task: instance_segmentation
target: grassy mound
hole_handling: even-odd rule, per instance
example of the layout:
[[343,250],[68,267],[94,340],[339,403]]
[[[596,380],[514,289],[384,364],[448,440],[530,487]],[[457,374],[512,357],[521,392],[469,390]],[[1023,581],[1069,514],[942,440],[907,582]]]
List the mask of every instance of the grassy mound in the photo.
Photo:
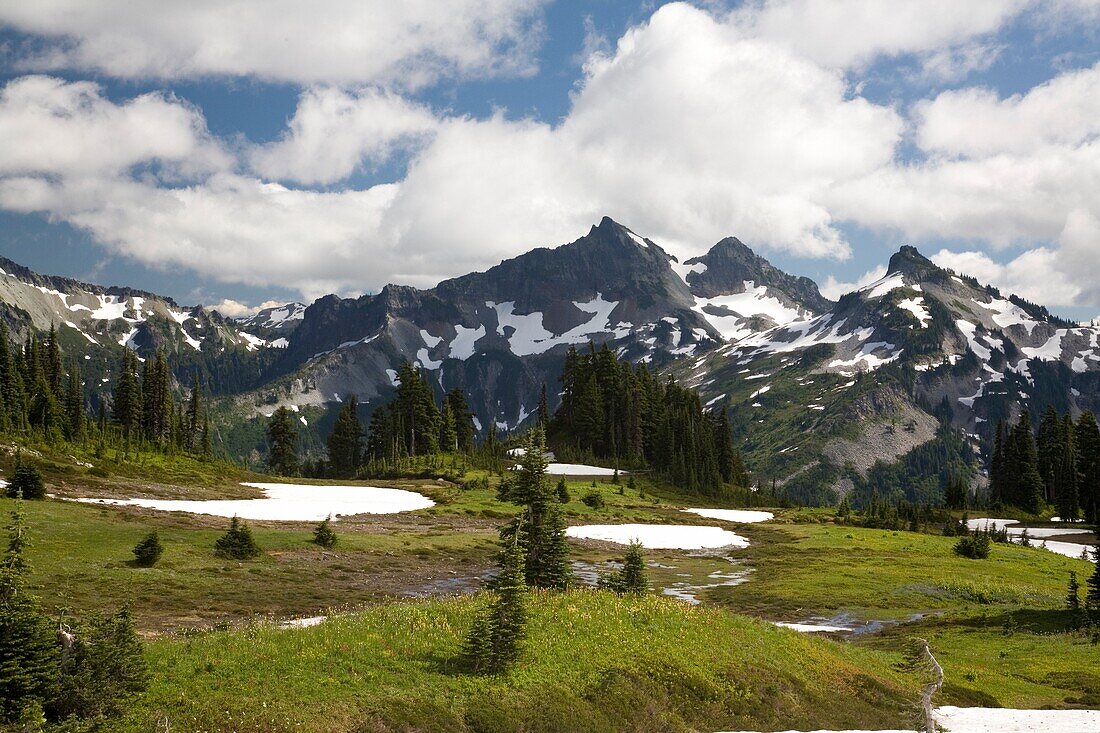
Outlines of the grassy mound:
[[909,719],[920,680],[894,670],[891,655],[812,638],[720,610],[708,610],[657,597],[623,598],[597,591],[574,591],[564,594],[531,594],[529,633],[521,663],[503,676],[479,677],[462,672],[455,661],[480,597],[394,604],[331,620],[313,628],[288,630],[265,626],[153,642],[149,649],[150,667],[158,671],[153,686],[118,730],[145,731],[167,717],[174,729],[216,731],[548,731],[705,730],[783,727],[894,727]]

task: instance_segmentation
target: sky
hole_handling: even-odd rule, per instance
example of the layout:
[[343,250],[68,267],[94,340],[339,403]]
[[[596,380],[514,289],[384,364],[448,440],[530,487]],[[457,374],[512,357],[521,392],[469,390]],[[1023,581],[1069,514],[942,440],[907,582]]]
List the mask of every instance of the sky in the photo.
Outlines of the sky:
[[186,3],[145,3],[128,0],[0,0],[0,253],[38,271],[145,289],[241,315],[265,303],[375,292],[388,282],[426,287],[540,246],[555,246],[581,237],[606,214],[682,258],[702,253],[723,237],[736,236],[782,269],[814,278],[830,298],[882,275],[889,255],[911,243],[935,261],[1082,321],[1100,314],[1100,0],[771,0],[682,2],[545,0],[192,0]]

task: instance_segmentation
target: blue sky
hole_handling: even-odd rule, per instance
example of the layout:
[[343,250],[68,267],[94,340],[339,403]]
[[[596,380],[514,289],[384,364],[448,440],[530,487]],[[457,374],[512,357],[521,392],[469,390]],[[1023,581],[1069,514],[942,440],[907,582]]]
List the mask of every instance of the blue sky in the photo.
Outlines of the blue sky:
[[163,292],[186,304],[308,299],[327,292],[371,292],[389,280],[424,286],[530,249],[574,240],[605,212],[681,256],[699,253],[725,235],[737,236],[785,270],[814,277],[833,296],[874,273],[901,243],[913,243],[936,260],[1083,320],[1100,314],[1100,195],[1100,49],[1100,4],[1094,0],[974,0],[969,3],[778,0],[746,4],[456,0],[445,19],[431,3],[321,2],[296,19],[299,3],[239,3],[247,11],[229,19],[205,2],[127,10],[125,2],[52,0],[36,4],[0,3],[3,88],[0,122],[0,252],[37,270]]

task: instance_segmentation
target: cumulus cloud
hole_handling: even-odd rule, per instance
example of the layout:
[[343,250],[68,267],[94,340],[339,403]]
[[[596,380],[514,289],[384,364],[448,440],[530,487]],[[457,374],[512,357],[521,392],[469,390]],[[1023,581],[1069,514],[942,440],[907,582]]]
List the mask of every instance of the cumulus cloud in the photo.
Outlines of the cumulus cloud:
[[888,271],[885,265],[879,265],[861,275],[853,282],[845,282],[839,281],[832,275],[828,276],[823,284],[818,287],[820,291],[827,299],[836,300],[845,294],[852,292],[884,277]]
[[179,171],[194,174],[231,165],[232,159],[210,135],[200,111],[175,98],[159,93],[145,94],[119,104],[107,100],[97,84],[90,82],[69,82],[46,76],[28,76],[13,80],[0,90],[0,140],[9,141],[0,147],[0,174],[36,173],[69,176],[114,174],[138,164],[153,162],[175,166]]
[[526,74],[535,70],[534,53],[541,37],[541,0],[448,0],[444,10],[436,0],[317,0],[306,4],[295,0],[192,0],[183,3],[133,2],[126,0],[37,0],[0,4],[0,24],[45,39],[43,51],[19,62],[26,70],[86,70],[124,78],[199,78],[211,76],[235,76],[296,83],[395,83],[403,87],[416,87],[439,79]]
[[205,307],[207,311],[217,311],[222,315],[228,318],[241,318],[256,315],[259,311],[270,308],[277,308],[286,304],[284,302],[271,300],[265,301],[258,305],[249,305],[233,299],[224,299],[219,302]]
[[1051,145],[1074,146],[1100,136],[1100,63],[1089,68],[1067,72],[1020,95],[1000,99],[992,89],[967,88],[943,92],[933,99],[916,104],[917,142],[926,151],[954,156],[981,157],[1002,153],[1029,153]]
[[[680,254],[693,254],[732,233],[756,247],[842,260],[851,254],[841,224],[904,235],[918,245],[925,239],[965,241],[938,256],[964,270],[1046,303],[1100,304],[1092,274],[1100,235],[1100,131],[1096,126],[1097,68],[1068,72],[1022,95],[1004,98],[974,87],[945,92],[913,108],[908,121],[897,107],[870,102],[850,82],[852,69],[879,55],[919,54],[928,62],[941,50],[964,48],[1020,11],[1015,2],[953,3],[937,16],[922,2],[889,4],[848,0],[838,3],[793,0],[755,4],[728,15],[681,4],[665,5],[610,46],[592,45],[564,119],[553,124],[496,113],[484,118],[447,115],[380,86],[307,87],[283,137],[263,146],[239,145],[239,160],[208,135],[200,111],[164,94],[111,102],[92,85],[42,77],[15,79],[0,94],[0,131],[54,130],[59,150],[0,151],[0,208],[38,212],[87,230],[110,250],[154,266],[184,267],[223,281],[294,287],[307,296],[375,290],[390,281],[425,286],[536,247],[570,241],[606,213]],[[345,184],[350,174],[384,164],[397,156],[408,159],[402,179],[359,191]],[[1021,279],[1030,268],[1059,285],[1049,298]],[[167,167],[205,160],[186,173],[148,175],[147,166]],[[1014,247],[1025,253],[1001,265],[983,250]],[[833,5],[850,10],[851,29],[841,29],[826,10]],[[128,135],[95,133],[102,119],[134,131]],[[833,297],[858,284],[828,280],[822,290]],[[899,151],[910,133],[918,155],[903,163]],[[292,188],[289,184],[326,184],[322,192]]]
[[993,261],[986,253],[972,250],[957,252],[943,249],[930,257],[936,264],[976,278],[980,282],[994,285],[1004,292],[1016,294],[1034,302],[1053,307],[1079,305],[1082,288],[1070,280],[1061,270],[1056,252],[1050,248],[1040,247],[1025,252],[1004,264]]
[[430,109],[387,91],[371,89],[353,93],[333,88],[315,88],[303,93],[286,132],[279,141],[255,148],[250,154],[251,166],[261,175],[274,180],[291,180],[308,184],[328,184],[344,179],[365,164],[382,164],[399,151],[407,151],[426,139],[437,127],[438,121]]
[[975,37],[995,32],[1029,5],[1026,0],[892,0],[888,3],[877,0],[758,0],[744,5],[732,12],[732,22],[748,36],[780,43],[824,66],[843,68],[860,67],[881,56],[897,56],[909,54],[941,56],[936,62],[941,63],[943,50],[966,45]]

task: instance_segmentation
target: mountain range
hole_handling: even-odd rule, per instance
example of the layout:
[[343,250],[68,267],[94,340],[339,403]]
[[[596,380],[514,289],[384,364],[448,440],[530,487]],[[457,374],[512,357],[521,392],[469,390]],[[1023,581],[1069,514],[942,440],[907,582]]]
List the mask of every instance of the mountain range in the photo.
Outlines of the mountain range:
[[109,288],[36,273],[0,257],[0,315],[17,337],[56,326],[67,354],[83,359],[86,389],[98,401],[125,347],[144,357],[164,348],[183,390],[197,377],[217,397],[216,416],[225,449],[241,457],[260,459],[264,418],[280,405],[299,413],[307,446],[316,447],[344,396],[355,393],[367,412],[390,397],[401,361],[415,361],[440,393],[457,387],[468,391],[477,429],[511,431],[529,424],[544,384],[554,407],[558,375],[568,348],[606,345],[620,356],[672,375],[698,389],[707,407],[727,410],[755,475],[780,482],[813,480],[841,493],[879,461],[891,462],[935,438],[942,424],[976,442],[1025,407],[1037,412],[1049,405],[1073,412],[1100,409],[1100,327],[1071,324],[1032,303],[937,266],[908,245],[892,256],[885,277],[835,301],[825,298],[812,280],[782,272],[734,237],[723,239],[703,255],[680,262],[651,240],[606,217],[581,238],[555,248],[538,248],[486,270],[444,281],[429,290],[390,284],[377,293],[349,299],[328,294],[309,305],[290,303],[235,320],[201,307],[183,308],[167,297],[128,288]]

